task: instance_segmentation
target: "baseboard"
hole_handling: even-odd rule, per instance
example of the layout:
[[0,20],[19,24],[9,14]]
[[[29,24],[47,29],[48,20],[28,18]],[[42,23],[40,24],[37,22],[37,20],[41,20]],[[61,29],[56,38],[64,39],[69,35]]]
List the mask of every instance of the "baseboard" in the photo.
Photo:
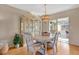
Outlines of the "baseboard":
[[71,43],[68,44],[79,47],[79,45]]

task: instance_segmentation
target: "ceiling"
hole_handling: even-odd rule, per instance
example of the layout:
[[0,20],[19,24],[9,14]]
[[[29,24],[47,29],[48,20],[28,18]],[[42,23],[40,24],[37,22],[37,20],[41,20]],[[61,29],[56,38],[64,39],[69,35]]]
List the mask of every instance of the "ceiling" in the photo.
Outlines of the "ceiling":
[[[25,11],[28,11],[32,13],[32,14],[39,15],[43,15],[44,13],[45,8],[44,10],[45,7],[44,4],[9,4],[9,6],[10,6],[21,9]],[[63,11],[76,8],[79,7],[79,5],[77,4],[47,4],[46,8],[47,10],[47,14],[52,14]]]

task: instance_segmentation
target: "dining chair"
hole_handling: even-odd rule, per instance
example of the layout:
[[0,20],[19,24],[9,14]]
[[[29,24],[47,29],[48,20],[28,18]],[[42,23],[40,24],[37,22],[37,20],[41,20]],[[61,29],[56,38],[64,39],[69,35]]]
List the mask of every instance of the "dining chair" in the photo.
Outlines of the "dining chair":
[[31,39],[31,34],[29,33],[24,33],[23,37],[26,42],[27,46],[27,50],[30,52],[32,52],[32,54],[35,54],[35,49],[33,47],[33,41]]
[[53,43],[53,54],[56,54],[57,52],[57,47],[58,37],[58,33],[56,31],[54,39],[52,40],[54,40]]
[[[32,35],[29,33],[24,33],[24,36],[23,34],[25,41],[26,39],[27,49],[30,53],[31,51],[33,55],[35,55],[37,51],[41,54],[44,54],[44,48],[43,50],[42,46],[40,46],[37,44],[33,43]],[[36,50],[36,48],[37,48],[37,49]]]
[[57,52],[57,47],[58,37],[58,33],[56,32],[54,36],[54,37],[51,38],[49,42],[47,42],[48,47],[47,45],[48,48],[52,48],[53,50],[53,54],[56,54]]

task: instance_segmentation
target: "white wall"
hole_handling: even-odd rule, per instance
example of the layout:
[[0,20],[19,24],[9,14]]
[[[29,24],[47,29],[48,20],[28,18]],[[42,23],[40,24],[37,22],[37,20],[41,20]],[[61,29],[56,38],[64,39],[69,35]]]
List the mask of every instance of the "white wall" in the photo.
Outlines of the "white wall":
[[[0,5],[0,42],[1,44],[1,40],[8,40],[6,41],[11,40],[14,38],[15,33],[18,33],[19,32],[19,28],[20,24],[19,25],[20,21],[20,16],[22,15],[21,12],[23,12],[19,10],[8,6],[6,5]],[[19,14],[19,12],[20,12],[20,13]]]
[[70,44],[77,45],[79,46],[79,14],[75,14],[75,15],[70,16],[70,21],[71,19],[70,24]]
[[[0,40],[7,39],[13,39],[13,37],[15,34],[16,33],[20,32],[19,31],[18,25],[19,23],[19,17],[14,15],[9,15],[8,13],[8,17],[6,14],[6,16],[3,16],[4,19],[0,19]],[[5,17],[7,16],[7,18]]]
[[69,29],[70,30],[69,33],[69,40],[70,44],[77,45],[79,46],[79,8],[75,8],[77,9],[73,9],[71,10],[65,11],[58,13],[50,15],[51,20],[52,19],[56,19],[60,18],[69,17],[70,24]]

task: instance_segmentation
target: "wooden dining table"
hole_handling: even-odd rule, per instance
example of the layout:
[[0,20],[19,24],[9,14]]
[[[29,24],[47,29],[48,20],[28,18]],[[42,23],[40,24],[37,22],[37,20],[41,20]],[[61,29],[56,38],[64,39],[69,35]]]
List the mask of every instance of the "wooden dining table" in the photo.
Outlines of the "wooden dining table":
[[42,41],[47,41],[48,42],[49,40],[50,42],[53,37],[54,36],[44,36],[38,35],[40,36],[33,36],[34,41],[35,40]]

